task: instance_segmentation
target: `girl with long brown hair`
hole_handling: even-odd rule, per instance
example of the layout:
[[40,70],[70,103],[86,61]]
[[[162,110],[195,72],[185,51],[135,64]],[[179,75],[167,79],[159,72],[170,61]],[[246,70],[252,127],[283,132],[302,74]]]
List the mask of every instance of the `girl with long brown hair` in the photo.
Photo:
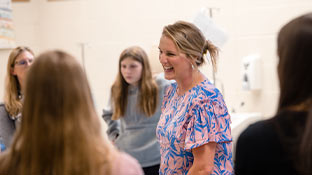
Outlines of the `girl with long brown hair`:
[[97,175],[101,174],[110,175],[132,175],[143,174],[137,162],[132,158],[115,150],[104,137],[102,130],[101,119],[96,114],[87,78],[85,73],[74,57],[62,51],[50,51],[42,54],[36,59],[28,73],[27,78],[23,111],[22,110],[23,120],[20,128],[17,132],[12,145],[7,151],[0,155],[0,174],[7,175]]
[[121,54],[119,60],[118,74],[116,79],[111,88],[111,99],[107,108],[103,110],[103,117],[108,125],[108,132],[109,137],[119,149],[128,153],[136,158],[143,168],[145,174],[151,175],[158,174],[160,160],[159,145],[156,140],[156,126],[161,112],[160,109],[160,105],[163,99],[164,91],[168,84],[168,82],[162,78],[158,77],[155,80],[152,76],[151,69],[149,64],[147,55],[142,48],[135,46],[125,49]]

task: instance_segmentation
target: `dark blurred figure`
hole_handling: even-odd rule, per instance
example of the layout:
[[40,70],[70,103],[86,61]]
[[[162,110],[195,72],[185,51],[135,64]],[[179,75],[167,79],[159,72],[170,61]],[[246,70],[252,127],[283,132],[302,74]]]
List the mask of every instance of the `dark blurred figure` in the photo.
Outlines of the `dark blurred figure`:
[[312,175],[312,12],[294,19],[288,23],[280,30],[277,41],[279,62],[277,68],[280,86],[280,95],[278,108],[276,116],[270,119],[258,122],[248,127],[240,136],[237,143],[235,167],[235,173],[238,175],[275,174],[292,175],[296,174],[307,175]]

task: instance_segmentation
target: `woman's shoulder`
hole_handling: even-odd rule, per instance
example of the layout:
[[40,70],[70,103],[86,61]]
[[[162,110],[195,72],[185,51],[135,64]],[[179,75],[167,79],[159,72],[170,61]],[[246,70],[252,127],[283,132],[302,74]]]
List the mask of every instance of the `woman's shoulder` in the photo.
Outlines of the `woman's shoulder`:
[[262,120],[254,123],[248,126],[240,135],[238,139],[238,144],[243,143],[254,144],[259,146],[267,143],[270,142],[272,143],[278,140],[277,138],[277,134],[275,130],[274,125],[273,119],[268,119],[266,120]]
[[216,96],[220,96],[221,94],[221,93],[217,87],[207,79],[206,79],[202,82],[201,82],[198,89],[203,93],[205,93],[207,95]]
[[[245,135],[243,134],[249,135],[253,135],[257,136],[259,135],[270,134],[268,133],[272,132],[273,128],[273,124],[272,119],[268,119],[264,120],[258,121],[254,123],[249,125],[242,134]],[[264,129],[265,131],[265,132],[263,131]]]
[[279,138],[275,127],[275,123],[274,118],[270,119],[259,121],[247,127],[240,135],[237,141],[236,146],[236,153],[235,155],[236,161],[235,165],[237,174],[239,174],[238,172],[247,170],[250,172],[255,170],[261,167],[265,167],[259,171],[258,175],[259,174],[267,170],[274,171],[281,167],[287,167],[287,155],[284,151],[283,146]]
[[217,103],[222,106],[225,105],[225,104],[222,93],[207,79],[206,79],[203,81],[195,87],[193,88],[192,89],[190,93],[192,97],[192,102],[195,104],[199,104],[197,103],[203,104],[207,104],[216,105]]
[[143,172],[141,167],[137,160],[127,154],[122,152],[118,152],[114,158],[112,168],[112,175],[143,175]]
[[3,117],[7,118],[8,117],[8,113],[5,107],[4,103],[0,103],[0,118],[4,118]]
[[2,113],[2,110],[5,110],[5,106],[4,103],[0,102],[0,110]]
[[297,127],[303,126],[306,120],[306,114],[308,113],[303,112],[281,111],[276,114],[276,115],[269,119],[259,121],[254,123],[250,125],[241,133],[240,138],[241,139],[249,139],[247,140],[253,139],[258,140],[263,139],[261,138],[268,140],[266,139],[276,140],[274,139],[278,137],[278,132],[286,132],[288,133],[298,126]]

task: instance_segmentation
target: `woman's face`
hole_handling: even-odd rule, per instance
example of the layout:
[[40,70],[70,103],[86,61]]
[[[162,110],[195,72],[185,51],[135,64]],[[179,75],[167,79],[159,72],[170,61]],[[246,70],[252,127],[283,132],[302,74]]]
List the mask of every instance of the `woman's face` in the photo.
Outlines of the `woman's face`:
[[190,60],[187,58],[185,54],[179,52],[171,38],[169,38],[163,35],[160,40],[159,47],[159,52],[160,50],[159,57],[160,62],[162,65],[164,70],[165,78],[169,80],[174,80],[178,81],[181,80],[189,74],[192,69]]
[[142,70],[143,68],[141,63],[130,57],[125,57],[121,62],[121,73],[123,77],[128,84],[136,86],[140,80],[142,76]]
[[31,53],[27,51],[23,51],[20,55],[18,55],[14,62],[14,66],[12,70],[12,75],[18,76],[17,77],[20,84],[21,85],[23,84],[25,79],[26,73],[30,65],[32,64],[34,57]]

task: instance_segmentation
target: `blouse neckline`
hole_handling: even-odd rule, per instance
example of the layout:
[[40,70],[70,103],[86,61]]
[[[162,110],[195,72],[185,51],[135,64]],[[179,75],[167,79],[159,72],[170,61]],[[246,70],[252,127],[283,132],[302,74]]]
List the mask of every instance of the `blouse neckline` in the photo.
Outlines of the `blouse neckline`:
[[180,95],[178,93],[178,89],[179,89],[177,84],[176,82],[176,87],[175,92],[176,90],[175,94],[176,93],[178,97],[183,97],[187,94],[191,93],[192,91],[196,89],[201,85],[205,83],[207,80],[209,82],[208,78],[204,77],[205,78],[193,87],[187,91]]

